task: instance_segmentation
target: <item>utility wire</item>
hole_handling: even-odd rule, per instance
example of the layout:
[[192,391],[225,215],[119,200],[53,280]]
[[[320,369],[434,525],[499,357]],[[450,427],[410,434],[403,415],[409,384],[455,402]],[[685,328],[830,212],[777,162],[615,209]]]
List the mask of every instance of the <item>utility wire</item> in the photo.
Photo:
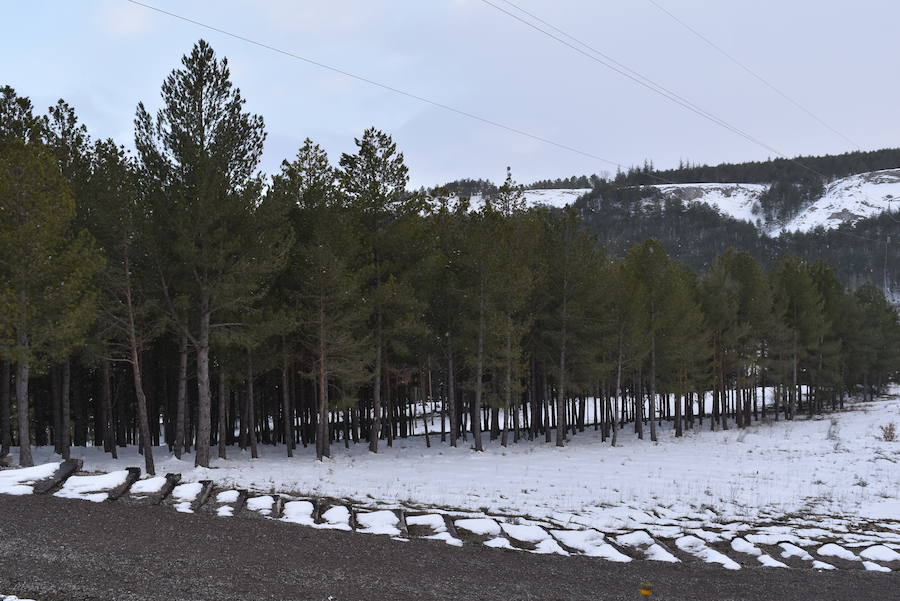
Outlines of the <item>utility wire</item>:
[[[662,96],[705,119],[714,123],[777,155],[784,157],[783,153],[696,104],[600,51],[525,9],[508,0],[501,1],[545,26],[559,33],[561,37],[544,29],[489,0],[480,0],[485,4],[535,30],[593,61]],[[563,37],[572,40],[575,44],[566,41]]]
[[[615,166],[620,169],[627,170],[626,166],[620,163],[560,142],[555,141],[526,131],[419,95],[342,69],[323,63],[217,27],[135,0],[125,0],[130,3],[247,43],[368,84],[471,119],[577,154]],[[667,184],[671,182],[648,172],[648,177]]]
[[748,66],[729,53],[693,27],[654,0],[646,0],[651,4],[729,60],[783,98],[805,113],[820,124],[858,149],[860,146],[850,138],[829,124],[810,110],[777,87]]
[[526,10],[509,0],[499,0],[538,22],[556,31],[587,49],[588,51],[582,49],[489,0],[481,0],[482,2],[598,63],[665,97],[695,113],[796,165],[826,181],[829,180],[825,175],[794,158],[789,157],[776,148],[749,134],[663,86],[633,70],[577,38]]

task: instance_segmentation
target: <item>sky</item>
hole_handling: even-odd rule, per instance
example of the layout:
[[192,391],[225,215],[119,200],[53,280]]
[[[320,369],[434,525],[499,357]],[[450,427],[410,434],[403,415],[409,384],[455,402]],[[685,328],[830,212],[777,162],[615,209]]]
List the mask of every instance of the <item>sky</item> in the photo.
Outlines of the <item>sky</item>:
[[[141,0],[165,10],[382,83],[626,166],[651,161],[658,168],[676,166],[682,159],[698,164],[767,159],[777,152],[790,156],[900,146],[900,44],[895,24],[900,21],[900,2],[885,0],[655,0],[853,142],[848,142],[735,65],[646,0],[516,0],[514,4],[676,93],[757,139],[756,144],[671,102],[479,0]],[[616,166],[477,121],[121,0],[7,2],[0,25],[0,85],[11,85],[42,110],[62,97],[72,105],[93,136],[132,145],[134,109],[140,100],[153,112],[160,106],[159,85],[200,37],[231,62],[232,78],[247,100],[247,109],[264,117],[268,136],[261,169],[271,174],[309,137],[324,147],[335,164],[367,127],[374,126],[391,134],[406,158],[413,187],[429,186],[464,177],[502,181],[508,165],[519,182],[595,173],[615,173]],[[517,10],[505,0],[489,0],[513,13]]]

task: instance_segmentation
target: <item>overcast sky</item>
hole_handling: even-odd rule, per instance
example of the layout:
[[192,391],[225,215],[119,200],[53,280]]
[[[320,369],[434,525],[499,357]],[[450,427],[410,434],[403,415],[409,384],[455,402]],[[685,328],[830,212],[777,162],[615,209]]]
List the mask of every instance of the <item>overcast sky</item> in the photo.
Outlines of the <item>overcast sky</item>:
[[[478,0],[336,0],[200,1],[144,0],[152,5],[630,166],[650,158],[657,167],[676,166],[680,159],[706,163],[765,159],[773,153],[695,115],[560,44]],[[43,0],[32,2],[4,2],[0,34],[0,84],[10,84],[42,110],[61,96],[72,104],[93,135],[131,145],[133,116],[138,101],[158,109],[160,84],[197,39],[204,38],[231,61],[233,79],[247,97],[247,108],[264,116],[269,136],[262,168],[271,174],[308,136],[325,147],[335,162],[365,128],[373,125],[390,133],[406,155],[415,187],[463,177],[501,179],[507,164],[523,184],[541,178],[614,171],[616,167],[486,125],[119,0]],[[896,34],[900,3],[890,0],[656,0],[865,150],[900,145],[900,39]],[[516,4],[681,95],[787,155],[837,153],[853,149],[852,145],[761,84],[645,0],[516,0]]]

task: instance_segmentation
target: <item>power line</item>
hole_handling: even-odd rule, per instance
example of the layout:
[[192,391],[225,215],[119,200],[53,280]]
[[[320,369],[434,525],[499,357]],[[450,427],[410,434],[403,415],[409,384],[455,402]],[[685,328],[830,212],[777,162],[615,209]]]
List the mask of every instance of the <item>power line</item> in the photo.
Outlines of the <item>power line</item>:
[[[366,77],[320,62],[220,28],[135,0],[126,0],[130,3],[244,42],[312,65],[418,101],[497,128],[501,129],[577,154],[615,166],[624,170],[628,168],[623,164],[571,146],[478,115]],[[652,174],[646,174],[650,177],[664,183],[673,183]]]
[[587,51],[519,16],[489,0],[482,0],[483,3],[535,30],[593,61],[660,95],[690,111],[768,150],[773,153],[783,157],[784,153],[758,139],[684,97],[647,77],[541,18],[508,0],[501,0],[506,4],[576,43]]
[[732,132],[825,180],[829,179],[823,174],[794,158],[789,157],[776,148],[749,134],[656,82],[606,55],[600,51],[534,14],[522,8],[510,0],[501,1],[542,24],[556,31],[590,51],[585,51],[514,13],[499,6],[490,0],[481,0],[482,2],[592,60],[620,74],[714,123]]
[[829,130],[851,144],[855,148],[859,149],[859,145],[847,136],[836,129],[810,110],[777,87],[745,64],[716,44],[703,34],[654,0],[646,0],[651,4],[725,57],[746,72]]

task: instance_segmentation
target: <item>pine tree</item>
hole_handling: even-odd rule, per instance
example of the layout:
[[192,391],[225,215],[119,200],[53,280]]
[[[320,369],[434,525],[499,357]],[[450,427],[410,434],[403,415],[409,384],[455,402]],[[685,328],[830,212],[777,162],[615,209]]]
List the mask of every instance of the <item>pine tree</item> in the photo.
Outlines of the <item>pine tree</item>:
[[142,186],[150,191],[158,249],[169,251],[158,260],[168,311],[182,334],[189,339],[197,356],[198,422],[196,448],[196,465],[208,467],[211,432],[210,331],[229,322],[216,323],[216,318],[252,303],[264,294],[268,279],[280,269],[291,240],[282,213],[264,210],[260,204],[262,182],[257,170],[265,137],[263,118],[244,112],[244,100],[239,90],[232,85],[227,59],[218,59],[210,46],[202,39],[182,61],[183,67],[172,72],[162,85],[163,106],[154,120],[141,102],[137,109],[135,143],[142,166]]
[[33,464],[30,447],[28,382],[32,368],[44,361],[65,358],[73,346],[81,342],[95,315],[96,295],[90,284],[102,261],[91,237],[84,231],[71,233],[75,210],[71,193],[52,155],[39,144],[5,137],[0,145],[0,253],[5,259],[0,270],[0,346],[6,359],[16,363],[16,392],[21,465],[28,466]]

